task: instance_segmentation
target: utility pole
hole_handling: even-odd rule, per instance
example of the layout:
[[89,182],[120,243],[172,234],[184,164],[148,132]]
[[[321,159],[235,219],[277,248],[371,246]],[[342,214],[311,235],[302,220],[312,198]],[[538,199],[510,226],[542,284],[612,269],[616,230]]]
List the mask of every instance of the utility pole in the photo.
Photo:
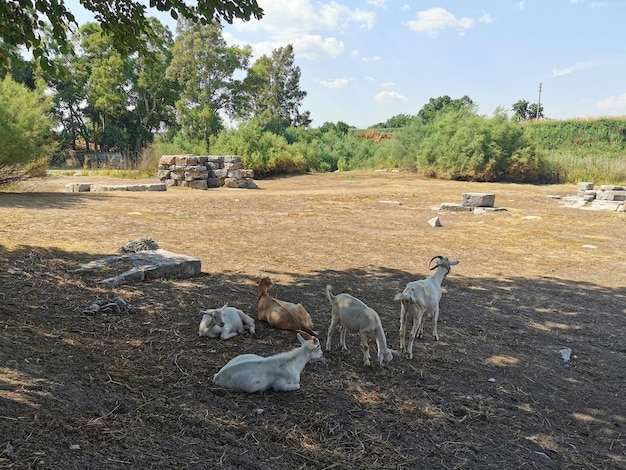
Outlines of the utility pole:
[[540,81],[539,86],[539,94],[537,108],[537,115],[536,117],[538,122],[540,117],[541,103],[541,98],[542,84]]

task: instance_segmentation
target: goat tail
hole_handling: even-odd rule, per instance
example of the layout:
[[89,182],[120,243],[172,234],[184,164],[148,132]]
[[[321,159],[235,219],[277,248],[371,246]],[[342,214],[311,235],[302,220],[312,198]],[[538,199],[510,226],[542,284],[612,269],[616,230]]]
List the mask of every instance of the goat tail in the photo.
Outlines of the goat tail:
[[403,293],[398,293],[394,298],[394,300],[398,301],[398,300],[402,301],[406,300],[410,300],[408,296],[407,296]]
[[332,303],[334,297],[332,293],[332,285],[328,285],[327,284],[326,289],[327,296],[330,302]]

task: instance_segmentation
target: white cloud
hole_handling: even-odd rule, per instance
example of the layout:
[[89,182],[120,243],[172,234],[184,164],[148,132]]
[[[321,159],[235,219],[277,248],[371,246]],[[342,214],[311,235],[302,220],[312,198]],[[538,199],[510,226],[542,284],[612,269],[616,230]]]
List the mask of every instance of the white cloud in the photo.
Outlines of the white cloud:
[[375,101],[380,102],[406,102],[407,98],[397,92],[393,91],[381,91],[374,96]]
[[[417,32],[435,35],[441,30],[452,28],[457,29],[460,35],[464,35],[465,31],[475,26],[477,20],[465,17],[457,18],[450,12],[443,8],[438,7],[421,11],[416,13],[416,19],[408,22],[409,28]],[[491,23],[492,19],[488,13],[483,12],[478,21],[484,23]]]
[[325,57],[335,57],[344,51],[344,46],[343,42],[327,32],[332,31],[343,32],[353,25],[363,28],[372,29],[375,22],[375,13],[356,8],[352,9],[333,0],[329,2],[314,3],[310,0],[259,0],[258,4],[264,11],[263,20],[245,22],[237,20],[232,24],[235,30],[245,33],[262,33],[267,39],[264,43],[252,44],[255,52],[267,53],[276,48],[293,44],[295,55],[299,58],[305,58],[313,60]]
[[483,12],[479,18],[478,20],[480,23],[489,24],[493,23],[493,19],[489,13],[485,12]]
[[589,69],[595,68],[604,64],[604,62],[600,61],[589,61],[587,62],[578,62],[569,66],[563,68],[559,68],[553,67],[552,72],[552,77],[558,77],[567,75]]
[[526,0],[522,0],[518,2],[518,7],[520,10],[524,10],[525,8]]
[[373,56],[371,57],[363,57],[362,56],[361,61],[366,62],[376,62],[381,60],[381,57],[379,56]]
[[323,87],[331,89],[340,89],[345,88],[348,86],[349,82],[347,79],[339,78],[332,80],[329,81],[325,80],[317,80],[317,82],[321,84]]
[[395,82],[388,81],[390,82],[385,82],[381,83],[381,86],[384,87],[388,87],[395,86]]
[[626,111],[626,93],[616,96],[612,96],[604,100],[599,101],[596,106],[597,109],[610,110],[608,109],[618,110],[622,110]]
[[387,5],[386,4],[386,0],[367,0],[366,3],[374,7],[386,9]]

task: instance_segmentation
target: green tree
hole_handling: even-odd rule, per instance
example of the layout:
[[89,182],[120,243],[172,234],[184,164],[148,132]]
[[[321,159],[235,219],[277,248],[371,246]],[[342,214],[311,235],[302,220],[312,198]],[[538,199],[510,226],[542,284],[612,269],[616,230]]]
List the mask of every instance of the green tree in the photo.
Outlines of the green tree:
[[309,111],[301,113],[299,109],[307,93],[300,89],[300,82],[301,72],[299,67],[295,65],[293,46],[290,44],[272,51],[271,57],[264,55],[257,60],[253,66],[249,68],[248,73],[243,83],[242,94],[239,112],[239,116],[245,119],[255,118],[259,120],[265,128],[281,135],[289,126],[297,126],[308,127],[311,123]]
[[203,24],[179,19],[177,26],[177,36],[172,50],[173,58],[165,77],[175,81],[180,85],[180,97],[176,104],[179,123],[184,134],[192,140],[202,140],[208,143],[211,136],[215,136],[223,127],[223,120],[219,112],[232,113],[235,91],[240,88],[241,82],[233,77],[236,71],[247,68],[251,54],[251,47],[228,46],[222,35],[222,27],[219,23]]
[[[78,28],[74,15],[69,11],[63,1],[55,0],[11,0],[0,2],[0,70],[9,70],[11,61],[20,61],[19,48],[23,47],[31,51],[35,59],[45,68],[50,67],[49,56],[51,48],[59,47],[62,53],[69,53],[72,48],[67,33]],[[142,35],[150,31],[145,2],[138,0],[80,0],[81,4],[92,13],[104,32],[112,37],[115,48],[124,55],[137,51],[143,44]],[[256,0],[197,0],[190,6],[186,0],[150,0],[150,5],[163,12],[169,11],[172,17],[176,19],[180,17],[206,24],[223,21],[230,23],[236,18],[248,21],[252,18],[261,19],[263,12]],[[48,40],[42,30],[48,23],[51,28],[51,35]]]
[[435,130],[423,138],[420,146],[417,161],[418,169],[423,170],[429,175],[461,180],[527,182],[540,182],[545,170],[545,158],[526,137],[523,128],[512,123],[502,114],[489,119],[477,115],[466,110],[441,113],[429,126]]
[[150,18],[150,28],[151,34],[144,35],[145,45],[144,50],[131,60],[131,78],[133,85],[129,93],[129,108],[131,137],[133,141],[132,147],[135,152],[139,151],[145,142],[152,141],[153,134],[163,126],[167,128],[175,125],[175,103],[179,95],[179,87],[177,82],[166,78],[166,71],[172,59],[173,38],[171,31],[155,18]]
[[[85,91],[86,106],[82,112],[88,116],[92,129],[94,143],[98,149],[105,150],[115,147],[119,149],[127,147],[126,143],[121,145],[118,139],[121,135],[116,121],[123,116],[127,108],[129,100],[127,92],[132,86],[129,57],[121,55],[114,46],[109,35],[104,34],[102,28],[96,23],[87,23],[80,28],[78,38],[82,52],[81,56],[75,62],[76,66],[82,70],[87,79]],[[107,125],[114,125],[118,130],[107,131]]]
[[445,113],[449,111],[458,111],[465,108],[471,111],[474,109],[474,102],[466,95],[459,99],[452,99],[447,95],[436,98],[430,98],[429,102],[418,112],[417,116],[425,125],[436,118],[438,114]]
[[535,103],[531,104],[526,100],[520,100],[512,105],[512,111],[514,112],[513,119],[519,122],[537,119],[537,117],[542,118],[544,117],[543,112],[543,105],[539,109],[539,105]]
[[46,164],[54,149],[54,144],[50,134],[55,123],[50,113],[51,100],[44,92],[43,82],[33,91],[9,77],[5,77],[0,83],[0,184],[22,176],[32,170],[34,162],[42,162]]

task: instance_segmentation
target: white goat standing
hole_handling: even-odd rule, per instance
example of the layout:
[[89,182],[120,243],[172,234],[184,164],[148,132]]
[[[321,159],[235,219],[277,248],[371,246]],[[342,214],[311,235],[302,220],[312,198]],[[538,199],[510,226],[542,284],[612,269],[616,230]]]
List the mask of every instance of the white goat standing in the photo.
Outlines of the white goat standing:
[[[422,280],[409,282],[402,293],[396,295],[394,300],[400,300],[401,304],[400,323],[400,349],[410,358],[414,357],[412,350],[416,334],[421,338],[426,317],[432,315],[433,319],[433,336],[435,341],[439,340],[437,325],[439,313],[439,303],[442,295],[441,284],[450,271],[452,266],[458,264],[460,261],[451,261],[447,258],[442,256],[434,256],[430,262],[437,260],[435,266],[429,269],[436,270],[432,275]],[[407,324],[411,319],[413,323],[408,344],[405,340]]]
[[327,337],[326,350],[330,352],[332,332],[338,328],[340,332],[340,344],[343,350],[347,350],[345,339],[347,331],[357,332],[361,339],[361,346],[364,356],[364,365],[370,366],[369,340],[374,339],[377,345],[378,353],[378,362],[382,366],[384,361],[390,362],[394,356],[400,356],[399,352],[388,348],[385,333],[379,316],[377,312],[355,297],[344,293],[333,297],[332,286],[327,285],[327,295],[332,307],[332,318]]
[[221,309],[210,309],[202,311],[204,314],[199,326],[198,336],[207,336],[211,338],[215,338],[220,337],[223,341],[246,331],[250,331],[253,335],[255,331],[254,319],[235,307],[229,307],[225,304]]
[[301,346],[293,350],[266,357],[259,356],[255,354],[245,354],[233,358],[214,375],[213,380],[215,385],[233,390],[251,393],[273,389],[277,391],[292,391],[300,388],[300,375],[307,362],[311,362],[323,360],[323,354],[319,340],[305,332],[298,332],[297,336]]

